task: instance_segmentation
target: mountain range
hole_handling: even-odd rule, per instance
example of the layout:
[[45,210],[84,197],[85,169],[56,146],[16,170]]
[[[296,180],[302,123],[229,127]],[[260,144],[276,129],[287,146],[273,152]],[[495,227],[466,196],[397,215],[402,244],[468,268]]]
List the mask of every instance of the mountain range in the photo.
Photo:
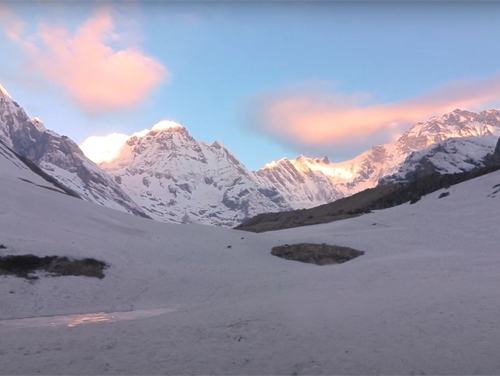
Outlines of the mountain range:
[[[300,156],[294,159],[282,159],[267,164],[259,171],[249,171],[220,141],[209,144],[194,139],[184,127],[172,121],[161,121],[151,128],[130,135],[91,137],[79,146],[70,139],[47,129],[40,120],[29,118],[25,111],[13,100],[5,89],[0,86],[0,139],[16,152],[32,161],[61,184],[84,200],[144,217],[170,222],[207,224],[231,228],[256,214],[314,207],[348,196],[383,183],[407,181],[431,171],[464,171],[480,166],[483,157],[492,151],[500,132],[500,110],[489,110],[478,113],[458,110],[415,124],[396,141],[375,147],[348,161],[333,164],[326,158],[311,158]],[[108,155],[111,143],[114,151],[106,160],[95,159],[92,153],[98,149]],[[87,156],[92,157],[97,163],[92,162]]]

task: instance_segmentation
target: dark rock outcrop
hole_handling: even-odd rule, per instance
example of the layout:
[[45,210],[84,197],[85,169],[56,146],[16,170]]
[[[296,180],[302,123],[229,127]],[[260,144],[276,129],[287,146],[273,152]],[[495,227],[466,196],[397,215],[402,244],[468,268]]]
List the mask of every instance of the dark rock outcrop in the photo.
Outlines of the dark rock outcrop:
[[500,165],[500,137],[495,148],[494,152],[486,157],[484,162],[486,166],[499,165]]

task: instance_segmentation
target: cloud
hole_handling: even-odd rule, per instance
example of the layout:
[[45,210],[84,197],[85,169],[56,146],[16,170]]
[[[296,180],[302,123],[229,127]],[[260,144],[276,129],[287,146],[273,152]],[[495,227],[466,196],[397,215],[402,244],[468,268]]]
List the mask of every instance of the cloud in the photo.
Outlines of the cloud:
[[366,93],[340,94],[322,89],[318,90],[305,87],[286,91],[263,94],[254,99],[249,107],[249,125],[299,150],[314,150],[324,152],[328,154],[337,153],[353,155],[353,151],[359,152],[375,144],[391,141],[408,129],[410,125],[434,115],[442,114],[457,108],[473,110],[500,99],[500,75],[487,80],[454,82],[414,98],[391,103],[365,104],[373,98]]
[[104,162],[110,162],[119,155],[120,150],[131,136],[118,133],[113,133],[106,136],[91,136],[84,140],[79,146],[87,158],[97,164]]
[[[121,32],[116,31],[110,9],[101,9],[73,32],[64,28],[44,23],[39,24],[35,33],[27,34],[25,25],[16,19],[15,15],[7,8],[3,7],[0,10],[0,22],[7,36],[21,47],[26,56],[26,69],[63,89],[77,106],[89,114],[99,114],[134,108],[146,98],[167,76],[167,70],[161,63],[143,53],[137,46],[128,45]],[[120,48],[113,47],[119,43]]]

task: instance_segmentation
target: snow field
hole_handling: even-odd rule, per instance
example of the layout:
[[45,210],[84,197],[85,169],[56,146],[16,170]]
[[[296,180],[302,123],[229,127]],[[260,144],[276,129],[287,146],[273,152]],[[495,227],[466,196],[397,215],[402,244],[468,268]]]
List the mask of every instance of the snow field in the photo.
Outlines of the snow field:
[[[374,374],[497,374],[500,369],[500,329],[498,321],[500,310],[500,267],[499,198],[493,195],[495,185],[500,183],[500,173],[496,172],[450,188],[448,197],[437,199],[442,190],[429,195],[413,205],[407,204],[344,221],[261,234],[257,234],[197,225],[174,225],[143,219],[92,204],[18,180],[14,170],[6,174],[2,163],[0,193],[0,242],[9,248],[0,253],[95,257],[111,264],[103,280],[80,277],[42,278],[34,283],[12,277],[0,277],[0,316],[2,320],[56,315],[155,309],[176,310],[162,315],[129,321],[93,323],[71,327],[13,327],[0,320],[0,374]],[[269,254],[274,245],[310,242],[342,245],[365,251],[365,255],[341,265],[317,266],[280,259]]]

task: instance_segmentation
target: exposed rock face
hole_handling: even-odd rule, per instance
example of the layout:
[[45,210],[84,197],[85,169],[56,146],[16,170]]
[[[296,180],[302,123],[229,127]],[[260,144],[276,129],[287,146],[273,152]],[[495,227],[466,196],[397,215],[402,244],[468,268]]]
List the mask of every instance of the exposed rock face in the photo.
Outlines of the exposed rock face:
[[489,166],[490,165],[500,165],[500,138],[499,138],[494,151],[490,154],[486,156],[484,163]]
[[61,136],[56,133],[45,128],[41,121],[37,119],[30,119],[22,108],[12,100],[4,88],[0,92],[0,139],[15,151],[21,155],[28,158],[63,185],[73,191],[81,198],[88,201],[137,215],[147,217],[143,210],[135,204],[105,172],[84,156],[78,145],[66,136]]

